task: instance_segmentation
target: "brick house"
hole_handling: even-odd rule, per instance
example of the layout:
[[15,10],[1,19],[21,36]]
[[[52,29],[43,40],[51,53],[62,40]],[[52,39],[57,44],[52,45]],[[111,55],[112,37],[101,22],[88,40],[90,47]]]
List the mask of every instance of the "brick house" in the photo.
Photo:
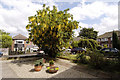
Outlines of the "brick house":
[[28,51],[32,52],[38,49],[38,47],[31,42],[27,43],[29,42],[26,41],[27,39],[28,38],[20,34],[17,35],[12,38],[13,42],[12,41],[11,51]]
[[[105,44],[110,48],[112,48],[112,33],[113,31],[109,32],[107,32],[99,36],[98,36],[97,40],[101,46],[104,46]],[[114,31],[117,33],[118,37],[119,41],[120,39],[120,31]]]

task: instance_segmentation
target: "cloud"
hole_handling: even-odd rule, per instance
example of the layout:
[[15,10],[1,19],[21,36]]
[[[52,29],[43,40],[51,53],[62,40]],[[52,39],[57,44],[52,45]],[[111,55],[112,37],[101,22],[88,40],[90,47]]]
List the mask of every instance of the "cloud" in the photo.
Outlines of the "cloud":
[[[28,17],[31,16],[35,15],[37,10],[42,9],[42,4],[47,4],[45,5],[50,6],[50,9],[52,9],[53,5],[57,6],[58,10],[59,10],[58,6],[55,2],[54,0],[4,0],[0,1],[0,29],[2,29],[10,33],[11,33],[12,36],[16,35],[20,33],[26,36],[28,36],[28,33],[25,27],[28,23]],[[85,1],[87,0],[82,0],[82,3],[71,9],[70,9],[69,13],[73,14],[74,20],[80,21],[79,26],[86,27],[88,27],[87,28],[91,26],[95,28],[95,30],[99,31],[99,34],[103,34],[104,32],[113,30],[114,29],[116,30],[118,26],[118,8],[117,4],[110,4],[98,1],[87,4],[85,4]],[[98,23],[93,24],[89,24],[81,22],[82,20],[86,20],[87,21],[88,17],[91,20],[95,20],[93,19],[99,20],[100,18],[100,22]],[[75,30],[77,35],[79,34],[80,28],[77,30]],[[67,6],[66,4],[65,6]],[[82,4],[82,7],[81,5]]]
[[84,3],[82,3],[83,4],[82,7],[80,2],[80,4],[76,7],[72,8],[69,12],[72,14],[73,14],[75,20],[85,20],[88,16],[88,18],[93,19],[98,18],[105,13],[105,9],[103,9],[107,7],[107,4],[102,2],[99,2],[97,1],[90,4],[85,5],[85,3],[83,0]]
[[[2,29],[6,31],[7,32],[11,33],[12,36],[14,36],[20,33],[21,34],[26,35],[24,36],[28,36],[28,32],[27,32],[26,28],[25,28],[28,23],[28,18],[29,16],[33,16],[35,15],[37,10],[42,9],[43,3],[39,1],[36,1],[36,3],[34,3],[34,0],[2,0],[0,3],[0,29]],[[54,2],[53,0],[52,1],[48,1],[46,0],[47,2],[46,1],[47,6],[53,7],[53,5],[56,5],[57,6]]]
[[[95,30],[99,31],[99,35],[109,31],[116,30],[118,29],[118,5],[113,3],[113,4],[106,3],[98,1],[88,4],[86,4],[82,3],[83,4],[85,5],[82,5],[82,7],[80,2],[80,4],[73,8],[69,11],[72,15],[73,13],[74,20],[77,20],[81,22],[79,25],[80,26],[85,27],[89,28],[88,27],[92,26]],[[87,21],[88,17],[90,20],[100,20],[100,21],[99,23],[91,24],[83,23],[80,21],[84,20],[84,22]]]

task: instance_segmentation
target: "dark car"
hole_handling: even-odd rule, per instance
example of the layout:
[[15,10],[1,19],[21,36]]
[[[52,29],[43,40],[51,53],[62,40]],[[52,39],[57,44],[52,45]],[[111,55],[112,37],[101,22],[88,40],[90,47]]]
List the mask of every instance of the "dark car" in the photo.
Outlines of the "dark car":
[[119,51],[118,49],[114,48],[103,48],[102,50],[101,48],[101,53],[105,54],[103,55],[112,56],[117,56],[117,55]]
[[102,51],[109,52],[118,53],[120,51],[118,49],[114,48],[104,48],[100,50]]
[[4,53],[0,52],[0,57],[4,55],[2,54]]
[[85,51],[85,52],[87,51],[83,48],[72,48],[71,51],[71,53],[75,53],[76,55],[77,52],[81,52]]

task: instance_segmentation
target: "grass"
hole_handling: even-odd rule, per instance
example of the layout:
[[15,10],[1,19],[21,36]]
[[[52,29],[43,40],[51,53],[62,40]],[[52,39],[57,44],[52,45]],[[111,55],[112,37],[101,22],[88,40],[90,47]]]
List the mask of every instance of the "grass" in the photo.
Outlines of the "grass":
[[69,55],[65,56],[67,55],[61,56],[61,58],[65,58],[71,60],[76,60],[76,56],[78,55],[73,55],[71,54]]

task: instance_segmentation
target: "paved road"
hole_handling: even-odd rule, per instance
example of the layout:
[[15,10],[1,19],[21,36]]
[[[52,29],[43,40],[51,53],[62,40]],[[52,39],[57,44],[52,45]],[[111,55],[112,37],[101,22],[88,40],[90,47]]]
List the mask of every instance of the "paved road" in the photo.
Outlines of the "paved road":
[[4,61],[0,61],[2,62],[2,78],[18,78],[18,77],[14,71],[8,66],[8,62]]

